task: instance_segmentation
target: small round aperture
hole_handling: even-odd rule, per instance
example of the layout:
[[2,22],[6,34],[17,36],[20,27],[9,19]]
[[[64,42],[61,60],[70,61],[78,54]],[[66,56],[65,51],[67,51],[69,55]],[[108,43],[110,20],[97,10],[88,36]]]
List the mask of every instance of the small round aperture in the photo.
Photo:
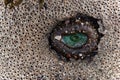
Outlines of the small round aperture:
[[53,29],[50,34],[49,38],[49,42],[52,49],[56,51],[57,54],[64,57],[68,60],[71,58],[78,59],[80,58],[83,59],[94,54],[96,52],[97,54],[98,44],[101,37],[101,32],[100,34],[98,30],[99,26],[97,22],[99,20],[94,18],[93,17],[81,14],[77,14],[77,16],[69,18],[70,19],[66,19],[63,21],[58,22],[58,23]]

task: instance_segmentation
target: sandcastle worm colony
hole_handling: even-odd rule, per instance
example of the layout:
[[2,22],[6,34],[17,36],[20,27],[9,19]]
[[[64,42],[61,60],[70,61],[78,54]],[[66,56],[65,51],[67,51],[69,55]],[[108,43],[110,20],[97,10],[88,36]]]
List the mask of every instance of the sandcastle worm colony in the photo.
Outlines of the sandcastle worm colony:
[[58,22],[58,23],[53,29],[50,34],[49,39],[49,43],[51,47],[51,49],[55,50],[57,54],[61,57],[63,57],[67,60],[74,59],[84,59],[95,55],[96,54],[97,54],[98,45],[101,37],[104,35],[98,31],[99,26],[98,22],[99,20],[94,18],[90,16],[84,15],[79,13],[74,17],[72,17],[68,19],[66,19],[63,21]]
[[[78,14],[74,17],[69,18],[59,22],[58,23],[53,29],[50,34],[49,39],[49,41],[51,49],[55,50],[60,57],[63,57],[67,59],[65,60],[70,60],[70,58],[77,59],[75,60],[80,59],[84,59],[95,55],[98,51],[97,52],[99,42],[101,37],[104,35],[98,31],[99,26],[98,22],[99,20],[94,18],[90,16],[85,15],[78,13],[80,14]],[[4,0],[5,7],[9,6],[10,10],[12,8],[14,8],[14,6],[18,6],[24,1],[22,0]],[[44,0],[38,0],[39,6],[40,10],[44,4]]]

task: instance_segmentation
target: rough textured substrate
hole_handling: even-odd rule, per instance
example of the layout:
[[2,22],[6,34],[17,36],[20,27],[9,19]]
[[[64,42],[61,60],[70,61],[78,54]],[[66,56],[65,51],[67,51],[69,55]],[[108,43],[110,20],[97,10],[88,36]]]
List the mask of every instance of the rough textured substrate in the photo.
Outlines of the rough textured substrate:
[[[38,9],[38,5],[37,1],[33,0],[24,0],[24,1],[18,8],[17,6],[15,10],[11,10],[7,8],[5,13],[5,11],[3,1],[4,0],[1,0],[0,3],[0,80],[54,80],[120,80],[120,0],[45,0],[45,4],[46,3],[48,8],[46,9],[44,8],[40,10]],[[48,44],[47,35],[52,29],[54,24],[56,24],[58,20],[62,20],[67,17],[77,14],[75,13],[80,12],[94,17],[102,20],[105,27],[105,31],[102,32],[106,35],[102,38],[102,39],[99,45],[99,54],[95,56],[91,62],[86,60],[84,61],[78,60],[80,61],[65,62],[58,60],[58,59],[54,51],[51,51]]]

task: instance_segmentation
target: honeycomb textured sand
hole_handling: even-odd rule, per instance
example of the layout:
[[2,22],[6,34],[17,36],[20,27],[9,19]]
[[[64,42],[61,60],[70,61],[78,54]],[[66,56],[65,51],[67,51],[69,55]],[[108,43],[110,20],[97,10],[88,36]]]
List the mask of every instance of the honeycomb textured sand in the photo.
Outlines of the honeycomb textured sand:
[[[43,8],[39,11],[38,6],[37,0],[23,0],[22,4],[21,4],[17,7],[15,7],[15,9],[4,8],[5,6],[3,0],[0,0],[0,80],[120,80],[120,0],[45,0],[46,5],[47,3],[47,8]],[[64,18],[73,16],[74,15],[78,12],[89,15],[102,20],[104,26],[104,30],[100,29],[105,35],[101,40],[99,46],[99,51],[97,55],[92,59],[94,60],[86,60],[82,61],[80,60],[76,61],[66,62],[59,60],[56,54],[53,50],[50,50],[47,37],[49,32],[51,31],[54,26],[59,20],[63,20]]]

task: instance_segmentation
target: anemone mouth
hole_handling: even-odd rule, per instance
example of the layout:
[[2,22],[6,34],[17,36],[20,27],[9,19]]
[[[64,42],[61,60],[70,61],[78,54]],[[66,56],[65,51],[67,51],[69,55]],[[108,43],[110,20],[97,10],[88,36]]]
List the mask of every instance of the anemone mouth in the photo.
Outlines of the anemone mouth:
[[97,22],[99,20],[97,19],[96,19],[90,16],[85,15],[78,13],[80,14],[78,14],[74,17],[67,19],[63,20],[65,21],[58,22],[58,23],[54,28],[50,34],[49,38],[49,42],[52,49],[56,51],[58,55],[63,56],[67,59],[69,60],[70,58],[79,59],[79,58],[83,59],[88,56],[92,56],[95,53],[97,53],[98,45],[99,42],[102,34],[101,33],[100,34],[98,30],[99,26]]

